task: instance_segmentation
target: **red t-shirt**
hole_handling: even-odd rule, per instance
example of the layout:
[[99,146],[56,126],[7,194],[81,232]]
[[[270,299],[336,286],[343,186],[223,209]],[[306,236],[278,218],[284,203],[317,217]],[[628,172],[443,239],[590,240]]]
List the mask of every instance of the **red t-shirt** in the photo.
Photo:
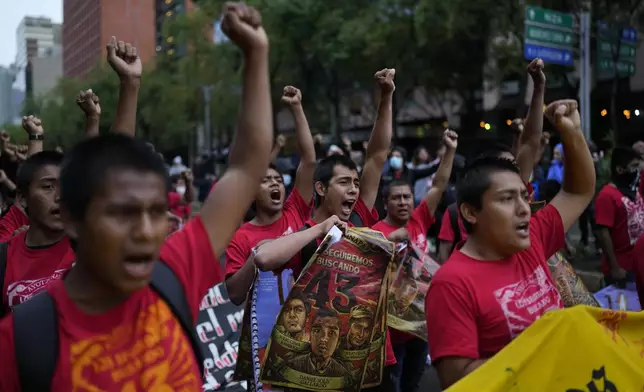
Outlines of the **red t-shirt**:
[[23,211],[14,205],[12,205],[6,215],[0,219],[0,241],[4,242],[11,238],[15,231],[26,225],[29,225],[29,221],[27,217]]
[[306,202],[296,189],[293,190],[285,202],[282,211],[282,216],[274,222],[268,225],[262,226],[258,226],[248,222],[244,224],[237,230],[228,246],[226,250],[226,278],[230,277],[243,267],[250,254],[252,249],[260,242],[264,240],[277,238],[281,236],[290,234],[298,230],[310,216],[311,208],[311,204]]
[[[79,309],[67,294],[62,280],[55,280],[48,288],[57,308],[59,324],[59,358],[52,382],[52,391],[94,390],[113,391],[151,391],[155,390],[200,391],[202,387],[202,378],[189,341],[167,304],[149,286],[132,294],[126,301],[102,314],[88,314]],[[200,301],[210,288],[222,281],[222,271],[213,251],[201,218],[197,217],[189,222],[184,229],[168,237],[160,252],[160,257],[174,272],[183,284],[190,309],[196,324]],[[12,314],[0,320],[0,391],[11,392],[20,390],[14,351]]]
[[[604,186],[598,194],[595,201],[595,214],[596,224],[605,227],[609,229],[614,249],[618,264],[624,269],[632,272],[634,259],[633,252],[633,246],[638,239],[644,234],[644,201],[640,193],[636,191],[636,199],[634,202],[624,195],[613,185],[609,184]],[[604,274],[610,274],[610,267],[604,254],[602,261],[602,270]]]
[[70,269],[74,261],[74,253],[66,236],[55,244],[47,247],[31,248],[27,247],[25,243],[27,232],[23,231],[8,241],[7,262],[4,282],[2,282],[2,305],[4,310],[8,310],[12,307],[24,302],[44,289],[50,281],[61,278],[66,270]]
[[189,220],[192,216],[192,208],[191,204],[182,204],[182,198],[180,194],[176,192],[169,192],[168,197],[169,206],[169,210],[175,215],[180,218],[184,221]]
[[483,261],[472,259],[458,250],[454,251],[447,262],[436,272],[428,291],[425,304],[430,352],[432,360],[450,356],[480,359],[491,358],[547,311],[564,307],[562,301],[551,276],[546,260],[565,245],[565,236],[561,216],[554,206],[548,205],[532,216],[530,223],[531,247],[507,259],[496,261]]
[[636,288],[640,303],[644,308],[644,236],[641,236],[636,242],[633,248],[633,253],[634,258],[633,270],[635,277]]
[[[426,253],[429,253],[429,244],[426,238],[426,234],[429,228],[434,223],[435,219],[428,209],[426,202],[422,201],[414,210],[408,222],[405,227],[409,234],[410,239],[415,245]],[[410,334],[392,328],[388,328],[390,341],[392,345],[396,345],[401,344],[415,337]],[[391,225],[382,219],[375,225],[372,228],[381,232],[387,236],[401,227]]]
[[[456,239],[454,231],[452,227],[451,219],[449,211],[449,208],[444,212],[438,237],[439,240],[451,243],[453,243]],[[463,225],[462,219],[459,212],[457,214],[458,226],[460,230],[461,237],[461,241],[465,241],[468,235]]]

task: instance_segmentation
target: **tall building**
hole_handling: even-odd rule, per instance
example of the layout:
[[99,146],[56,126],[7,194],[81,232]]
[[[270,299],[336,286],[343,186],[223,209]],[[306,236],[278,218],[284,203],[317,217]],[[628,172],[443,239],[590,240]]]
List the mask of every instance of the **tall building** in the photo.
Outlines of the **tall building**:
[[165,22],[180,15],[182,15],[193,10],[195,6],[191,0],[155,0],[155,13],[156,17],[155,21],[156,35],[156,52],[163,52],[170,56],[177,55],[179,56],[185,54],[185,47],[178,47],[173,36],[165,34],[164,27]]
[[[17,49],[15,62],[12,67],[14,71],[13,89],[17,92],[13,95],[19,99],[31,95],[33,86],[32,76],[31,61],[40,56],[44,55],[60,42],[56,42],[56,38],[59,38],[60,34],[56,35],[56,30],[60,29],[58,24],[53,23],[51,19],[43,17],[33,17],[27,16],[22,19],[16,31],[16,45]],[[18,108],[22,108],[22,101],[16,103]]]
[[13,123],[15,115],[13,105],[12,87],[14,75],[13,71],[9,68],[0,66],[0,125],[7,123]]
[[63,26],[62,30],[63,46],[63,72],[66,77],[83,77],[96,66],[105,55],[105,46],[112,36],[135,45],[144,64],[153,58],[156,52],[156,27],[155,0],[63,0]]

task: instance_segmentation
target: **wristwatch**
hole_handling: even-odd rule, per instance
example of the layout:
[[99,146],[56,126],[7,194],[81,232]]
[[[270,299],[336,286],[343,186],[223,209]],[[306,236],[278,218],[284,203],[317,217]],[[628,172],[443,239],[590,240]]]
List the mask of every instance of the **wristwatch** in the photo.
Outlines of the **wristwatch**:
[[41,141],[44,140],[44,134],[29,134],[29,140]]

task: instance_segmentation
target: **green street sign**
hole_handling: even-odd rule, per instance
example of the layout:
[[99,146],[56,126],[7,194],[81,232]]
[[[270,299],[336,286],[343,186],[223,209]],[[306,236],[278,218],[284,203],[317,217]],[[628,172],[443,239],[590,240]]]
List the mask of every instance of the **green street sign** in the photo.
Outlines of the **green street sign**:
[[[612,57],[617,49],[617,45],[605,40],[598,40],[598,51],[600,56]],[[622,41],[619,46],[619,58],[628,59],[635,59],[636,55],[636,46],[627,43]]]
[[525,40],[539,44],[547,44],[543,46],[552,46],[550,45],[569,47],[573,46],[575,38],[573,33],[565,31],[531,25],[526,25],[525,36]]
[[[613,73],[613,61],[609,59],[600,59],[597,64],[597,71],[600,77],[612,77]],[[636,65],[632,62],[618,60],[617,65],[617,72],[619,76],[630,76],[635,74]]]
[[533,24],[542,25],[545,27],[553,27],[559,29],[573,30],[574,20],[573,15],[531,6],[526,6],[525,20],[527,24]]

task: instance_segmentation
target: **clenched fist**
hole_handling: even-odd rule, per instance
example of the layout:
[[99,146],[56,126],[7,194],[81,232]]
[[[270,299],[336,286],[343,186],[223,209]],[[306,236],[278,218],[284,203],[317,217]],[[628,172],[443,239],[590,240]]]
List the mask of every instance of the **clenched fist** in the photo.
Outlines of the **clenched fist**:
[[30,135],[43,135],[44,131],[41,120],[35,116],[32,115],[23,117],[22,125],[24,130]]
[[302,95],[300,90],[295,87],[291,86],[286,86],[283,91],[283,95],[281,101],[291,106],[300,105],[302,100]]
[[223,13],[223,17],[221,25],[223,31],[241,50],[247,53],[257,49],[268,49],[268,38],[261,24],[261,15],[256,9],[240,2],[228,2],[224,4]]
[[138,53],[137,48],[123,41],[118,41],[113,36],[107,45],[107,61],[115,72],[123,79],[140,79],[142,72],[142,63]]
[[541,86],[545,85],[546,77],[544,71],[544,63],[542,59],[536,58],[530,62],[527,68],[528,72],[532,78],[535,85]]
[[458,143],[458,134],[454,131],[448,129],[444,131],[443,138],[443,142],[447,149],[456,150]]
[[545,115],[558,131],[562,132],[569,131],[580,131],[580,115],[578,109],[578,103],[574,100],[567,99],[553,102],[546,107]]
[[101,113],[101,108],[99,102],[99,97],[94,93],[93,93],[92,89],[88,89],[88,90],[80,92],[77,97],[77,104],[83,111],[87,117],[99,117]]
[[395,75],[395,69],[390,69],[386,68],[382,70],[377,72],[376,72],[374,76],[380,88],[383,93],[392,93],[395,89],[394,79]]

